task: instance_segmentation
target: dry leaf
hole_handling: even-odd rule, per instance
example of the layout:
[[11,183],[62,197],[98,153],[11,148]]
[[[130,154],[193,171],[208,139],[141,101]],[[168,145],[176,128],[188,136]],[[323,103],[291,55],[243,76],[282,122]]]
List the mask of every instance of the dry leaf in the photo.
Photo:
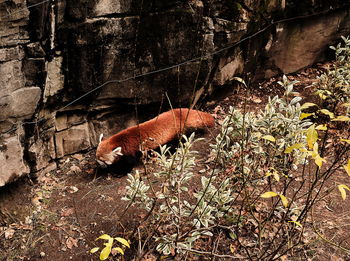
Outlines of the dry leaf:
[[13,236],[15,232],[15,230],[10,228],[6,230],[5,229],[4,236],[5,234],[5,239],[11,239]]
[[62,217],[66,217],[72,215],[74,212],[74,208],[67,208],[69,209],[64,209],[61,211],[61,215]]
[[71,237],[68,237],[66,241],[66,245],[68,249],[72,249],[73,245],[75,247],[78,247],[78,243],[77,245],[78,240]]
[[70,193],[72,194],[78,191],[79,189],[77,187],[73,186],[69,186],[65,188],[67,189],[66,190]]

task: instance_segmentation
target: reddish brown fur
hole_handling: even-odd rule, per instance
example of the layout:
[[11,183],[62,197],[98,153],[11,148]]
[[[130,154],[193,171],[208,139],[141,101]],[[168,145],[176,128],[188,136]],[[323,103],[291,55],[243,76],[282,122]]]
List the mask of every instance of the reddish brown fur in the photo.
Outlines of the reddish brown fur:
[[[214,119],[210,114],[196,110],[190,110],[186,108],[179,108],[165,112],[150,120],[135,126],[126,129],[100,142],[96,152],[96,158],[101,161],[105,161],[104,156],[112,152],[116,147],[121,147],[121,153],[124,155],[130,155],[135,157],[137,152],[142,148],[143,150],[154,149],[173,140],[189,128],[194,128],[203,129],[207,127],[214,127]],[[117,162],[119,157],[114,157],[113,163]]]

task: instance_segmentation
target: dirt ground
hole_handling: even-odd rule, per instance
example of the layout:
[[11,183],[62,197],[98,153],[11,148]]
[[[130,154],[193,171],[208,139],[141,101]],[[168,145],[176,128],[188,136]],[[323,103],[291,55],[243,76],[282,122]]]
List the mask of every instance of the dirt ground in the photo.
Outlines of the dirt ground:
[[[34,179],[27,177],[21,179],[0,189],[0,260],[98,260],[98,256],[90,254],[89,250],[97,245],[96,238],[105,233],[116,236],[127,238],[145,216],[139,209],[127,208],[127,201],[120,200],[126,192],[127,176],[118,177],[96,171],[97,166],[94,155],[94,150],[74,155],[59,160],[59,169]],[[348,183],[348,177],[342,173],[335,176],[328,185],[331,192],[325,196],[313,211],[314,226],[325,240],[316,236],[311,226],[305,233],[309,233],[310,242],[304,252],[289,260],[350,260],[349,250],[350,246],[350,209],[348,200],[343,201],[338,191],[334,189],[334,183]],[[257,110],[263,107],[266,102],[268,95],[274,96],[283,92],[277,83],[277,79],[273,78],[256,87],[248,99],[248,110]],[[219,96],[222,100],[209,103],[206,110],[216,115],[217,129],[220,121],[230,105],[241,107],[246,93],[242,91],[232,93],[226,97]],[[319,65],[315,68],[310,68],[289,77],[290,80],[299,80],[295,87],[307,101],[313,91],[311,86],[325,65]],[[194,148],[199,151],[197,166],[198,170],[206,167],[205,158],[209,150],[209,143],[213,141],[216,130],[201,135],[206,139]],[[126,251],[125,258],[130,257],[137,246],[132,245],[131,249]],[[157,260],[152,253],[143,260]],[[193,187],[198,186],[199,178],[193,180]],[[330,241],[340,245],[344,250],[331,244]],[[197,172],[198,178],[201,173]]]

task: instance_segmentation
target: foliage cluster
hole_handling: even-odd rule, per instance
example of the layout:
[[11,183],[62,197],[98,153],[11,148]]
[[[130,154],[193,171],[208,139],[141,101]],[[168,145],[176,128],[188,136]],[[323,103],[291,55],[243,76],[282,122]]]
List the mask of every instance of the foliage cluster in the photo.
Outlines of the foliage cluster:
[[[153,174],[158,183],[152,182],[148,173],[128,175],[127,193],[123,199],[128,201],[130,205],[143,209],[147,214],[147,224],[154,229],[151,235],[138,237],[139,245],[138,257],[142,257],[145,248],[152,237],[156,245],[155,248],[161,255],[182,258],[192,253],[217,257],[233,258],[237,257],[253,260],[274,260],[301,248],[305,242],[303,234],[313,208],[324,194],[323,188],[337,170],[342,168],[350,177],[350,164],[349,153],[350,145],[349,132],[341,139],[328,129],[336,127],[335,122],[349,123],[349,111],[341,108],[348,108],[349,97],[350,61],[350,40],[343,37],[344,45],[332,47],[336,52],[336,61],[333,68],[320,75],[315,94],[322,99],[319,104],[309,103],[300,104],[302,100],[294,89],[295,81],[289,81],[285,75],[279,84],[285,89],[284,95],[269,98],[265,108],[256,113],[230,108],[222,124],[220,132],[211,146],[210,162],[212,167],[201,171],[201,187],[193,189],[190,182],[196,177],[197,153],[191,147],[198,141],[193,134],[188,137],[183,136],[176,151],[164,145],[156,155],[158,169]],[[344,200],[349,189],[346,184],[336,184]],[[201,249],[202,242],[213,242],[211,251]],[[321,124],[316,118],[320,115],[327,116]],[[312,112],[305,112],[312,107],[317,109]]]

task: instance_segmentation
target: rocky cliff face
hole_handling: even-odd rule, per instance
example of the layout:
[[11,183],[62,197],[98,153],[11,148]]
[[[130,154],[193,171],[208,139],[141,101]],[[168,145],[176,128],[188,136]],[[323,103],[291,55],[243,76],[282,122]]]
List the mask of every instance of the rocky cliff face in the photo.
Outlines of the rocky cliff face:
[[[329,45],[334,43],[340,36],[350,34],[349,1],[333,0],[286,1],[280,0],[251,1],[195,0],[146,0],[142,1],[126,0],[78,0],[72,1],[0,0],[0,187],[24,173],[46,171],[56,167],[56,160],[66,155],[93,148],[97,143],[97,136],[101,133],[107,135],[153,116],[158,112],[159,106],[167,104],[166,94],[175,106],[188,106],[190,102],[211,93],[216,88],[231,84],[234,76],[250,73],[255,80],[281,73],[295,72],[322,59]],[[265,30],[232,48],[226,48],[243,38],[253,34],[267,26]],[[160,70],[176,64],[182,64],[167,70]],[[287,19],[283,22],[270,24],[278,19]],[[287,18],[302,16],[298,19]]]

